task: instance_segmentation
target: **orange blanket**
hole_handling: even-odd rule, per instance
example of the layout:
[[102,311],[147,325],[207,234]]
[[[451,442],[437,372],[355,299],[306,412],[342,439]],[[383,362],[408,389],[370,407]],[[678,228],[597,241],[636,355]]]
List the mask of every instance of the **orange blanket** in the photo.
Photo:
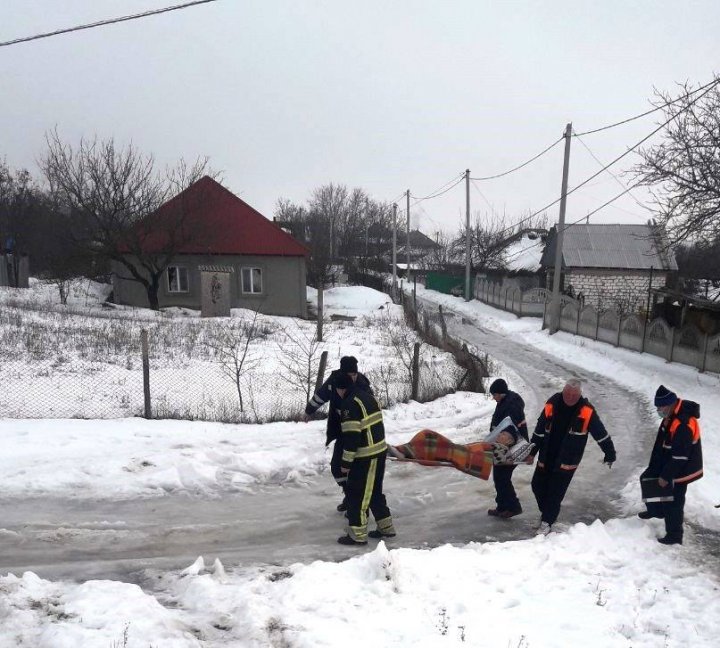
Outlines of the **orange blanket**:
[[438,466],[450,466],[471,475],[485,480],[489,478],[493,464],[492,443],[480,442],[465,444],[456,444],[440,434],[431,430],[425,429],[414,436],[408,443],[393,447],[390,452],[398,461],[412,461],[423,465]]

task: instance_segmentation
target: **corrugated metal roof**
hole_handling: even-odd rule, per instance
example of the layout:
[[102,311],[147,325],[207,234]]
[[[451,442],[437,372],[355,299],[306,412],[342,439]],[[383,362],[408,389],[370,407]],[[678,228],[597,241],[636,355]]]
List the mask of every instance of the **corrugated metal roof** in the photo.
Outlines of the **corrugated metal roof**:
[[657,243],[651,226],[644,224],[590,224],[577,224],[569,227],[564,233],[563,248],[563,266],[570,268],[600,268],[649,270],[651,266],[656,269],[677,270],[677,265],[672,252],[659,253]]

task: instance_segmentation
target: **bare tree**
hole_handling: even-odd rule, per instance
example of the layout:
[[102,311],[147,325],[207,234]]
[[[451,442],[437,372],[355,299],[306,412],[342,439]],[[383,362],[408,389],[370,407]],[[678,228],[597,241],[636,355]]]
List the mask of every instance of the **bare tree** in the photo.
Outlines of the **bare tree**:
[[[515,229],[507,227],[505,218],[495,214],[482,217],[478,211],[470,228],[470,250],[472,266],[477,269],[497,269],[503,267],[503,258],[504,252]],[[466,229],[463,225],[452,244],[452,253],[457,258],[464,258],[466,241]]]
[[119,265],[127,275],[122,278],[138,282],[145,288],[152,309],[159,309],[158,293],[161,277],[183,245],[194,238],[198,231],[189,217],[202,200],[197,195],[190,197],[183,191],[208,172],[208,159],[201,158],[190,164],[182,160],[173,168],[157,171],[153,157],[141,154],[131,143],[124,148],[117,146],[114,140],[82,139],[76,148],[61,141],[56,130],[46,134],[47,152],[40,164],[57,203],[73,217],[69,221],[72,239],[92,253]]
[[287,381],[305,394],[305,402],[310,400],[318,371],[321,352],[321,343],[318,338],[317,327],[304,327],[296,321],[295,326],[292,330],[288,327],[283,328],[284,339],[277,344],[281,353],[280,362],[284,369]]
[[664,141],[641,151],[642,161],[634,170],[637,181],[650,188],[656,212],[672,243],[699,239],[717,240],[720,236],[720,87],[716,84],[707,93],[698,94],[689,83],[683,83],[676,98],[669,93],[657,91],[653,104],[663,108],[664,120],[671,119],[666,128]]
[[220,329],[218,338],[206,341],[207,346],[213,351],[216,359],[220,364],[223,374],[232,380],[235,386],[239,401],[240,413],[244,412],[244,402],[242,390],[242,380],[252,373],[259,363],[259,359],[252,352],[251,344],[263,336],[258,317],[257,309],[250,320],[243,320],[239,326]]

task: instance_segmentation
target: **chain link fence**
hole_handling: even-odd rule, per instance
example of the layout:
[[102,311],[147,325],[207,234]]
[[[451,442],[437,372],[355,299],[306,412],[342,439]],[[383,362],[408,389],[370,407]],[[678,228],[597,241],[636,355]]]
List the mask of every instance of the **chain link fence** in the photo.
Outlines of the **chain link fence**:
[[[382,311],[375,316],[325,324],[326,342],[317,342],[315,322],[267,317],[247,311],[236,311],[231,318],[201,319],[194,314],[185,316],[103,307],[89,309],[3,302],[0,308],[0,348],[4,359],[0,367],[0,415],[7,418],[114,418],[136,416],[230,422],[263,422],[299,419],[316,384],[320,354],[329,351],[329,370],[337,366],[341,355],[357,355],[383,407],[411,399],[429,400],[456,390],[467,380],[467,369],[457,364],[451,353],[424,343],[415,358],[412,353],[418,337],[399,312]],[[144,381],[142,331],[147,331],[146,377]]]

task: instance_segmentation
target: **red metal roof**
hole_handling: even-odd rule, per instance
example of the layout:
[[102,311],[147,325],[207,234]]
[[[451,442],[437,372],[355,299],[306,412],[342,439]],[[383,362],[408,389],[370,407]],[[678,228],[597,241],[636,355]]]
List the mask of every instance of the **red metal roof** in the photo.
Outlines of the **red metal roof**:
[[[187,213],[182,215],[183,229],[192,232],[187,241],[180,244],[177,249],[177,254],[211,254],[279,256],[307,256],[310,250],[212,178],[204,176],[158,209],[155,218],[171,221],[177,218],[181,210]],[[154,231],[143,241],[143,248],[148,251],[164,247],[168,243],[158,231]]]

